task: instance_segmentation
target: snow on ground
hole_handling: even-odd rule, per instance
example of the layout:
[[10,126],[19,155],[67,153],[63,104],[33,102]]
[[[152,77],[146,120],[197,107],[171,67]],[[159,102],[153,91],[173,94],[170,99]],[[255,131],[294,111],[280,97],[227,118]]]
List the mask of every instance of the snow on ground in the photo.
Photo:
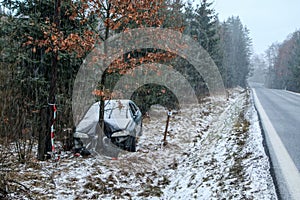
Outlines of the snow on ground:
[[[106,157],[93,157],[87,158],[64,156],[58,163],[46,162],[31,162],[25,166],[21,166],[14,178],[30,189],[28,198],[41,199],[183,199],[277,199],[269,168],[269,163],[262,144],[262,138],[257,115],[252,102],[249,98],[248,92],[241,89],[230,90],[230,96],[227,102],[209,98],[199,105],[189,105],[183,108],[171,117],[167,137],[168,144],[164,146],[162,141],[168,112],[160,107],[154,106],[150,113],[150,118],[144,119],[143,133],[138,142],[138,151],[134,153],[122,152],[116,160]],[[16,194],[12,198],[19,198]]]

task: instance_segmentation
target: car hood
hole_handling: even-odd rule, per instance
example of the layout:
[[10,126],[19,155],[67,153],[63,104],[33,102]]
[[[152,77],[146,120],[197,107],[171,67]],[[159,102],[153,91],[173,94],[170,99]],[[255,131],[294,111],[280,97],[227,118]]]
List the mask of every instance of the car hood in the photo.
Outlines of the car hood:
[[125,130],[130,131],[131,125],[133,123],[131,119],[130,118],[126,119],[116,119],[110,118],[112,119],[106,119],[104,120],[105,124],[105,125],[110,129],[105,132],[109,133],[107,132],[112,133],[119,131]]

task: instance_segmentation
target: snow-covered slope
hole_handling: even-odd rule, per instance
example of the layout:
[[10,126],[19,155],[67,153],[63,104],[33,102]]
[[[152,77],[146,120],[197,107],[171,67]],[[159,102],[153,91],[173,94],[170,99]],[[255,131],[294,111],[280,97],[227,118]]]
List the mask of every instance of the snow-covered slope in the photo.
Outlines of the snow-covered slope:
[[29,188],[31,198],[44,199],[260,199],[277,199],[269,168],[269,163],[262,144],[262,138],[257,115],[252,102],[249,98],[248,92],[241,89],[230,90],[230,97],[227,102],[215,99],[208,99],[200,105],[189,105],[181,109],[179,113],[173,115],[170,120],[169,129],[167,139],[168,143],[165,147],[162,142],[167,115],[167,111],[155,106],[150,113],[150,118],[144,119],[143,133],[138,142],[138,151],[134,153],[122,152],[117,159],[104,157],[76,158],[64,157],[57,163],[45,162],[27,166],[23,166],[16,178]]

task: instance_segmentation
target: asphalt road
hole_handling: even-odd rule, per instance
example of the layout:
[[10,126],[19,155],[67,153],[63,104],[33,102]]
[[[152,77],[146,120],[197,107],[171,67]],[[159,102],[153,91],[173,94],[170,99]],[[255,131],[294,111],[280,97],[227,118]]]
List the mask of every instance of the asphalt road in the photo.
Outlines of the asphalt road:
[[[288,154],[291,159],[289,165],[292,164],[296,167],[294,171],[299,175],[300,167],[300,94],[298,94],[283,90],[268,89],[259,84],[252,83],[250,86],[255,89],[256,96],[260,103],[264,111],[275,130]],[[275,172],[279,186],[278,185],[283,200],[284,199],[290,199],[288,195],[288,187],[283,186],[284,182],[282,180],[285,175],[289,169],[288,167],[280,170],[280,165],[276,159],[277,155],[271,155],[271,158],[275,167]],[[270,154],[274,154],[274,149],[279,148],[273,145],[270,149]]]

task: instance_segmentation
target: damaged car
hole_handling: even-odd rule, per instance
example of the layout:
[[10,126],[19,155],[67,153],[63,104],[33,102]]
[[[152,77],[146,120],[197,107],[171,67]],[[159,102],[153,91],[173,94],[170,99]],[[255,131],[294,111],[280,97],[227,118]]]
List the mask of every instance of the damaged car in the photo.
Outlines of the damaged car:
[[[122,100],[106,100],[104,110],[104,130],[105,138],[103,138],[103,142],[108,140],[116,146],[124,150],[131,152],[136,152],[136,143],[137,137],[141,136],[142,132],[142,114],[138,106],[131,100],[124,99]],[[83,146],[81,139],[88,138],[94,138],[98,139],[97,134],[97,125],[99,121],[100,102],[95,102],[89,109],[86,113],[83,118],[76,127],[75,131],[74,136],[75,149],[82,150]]]

